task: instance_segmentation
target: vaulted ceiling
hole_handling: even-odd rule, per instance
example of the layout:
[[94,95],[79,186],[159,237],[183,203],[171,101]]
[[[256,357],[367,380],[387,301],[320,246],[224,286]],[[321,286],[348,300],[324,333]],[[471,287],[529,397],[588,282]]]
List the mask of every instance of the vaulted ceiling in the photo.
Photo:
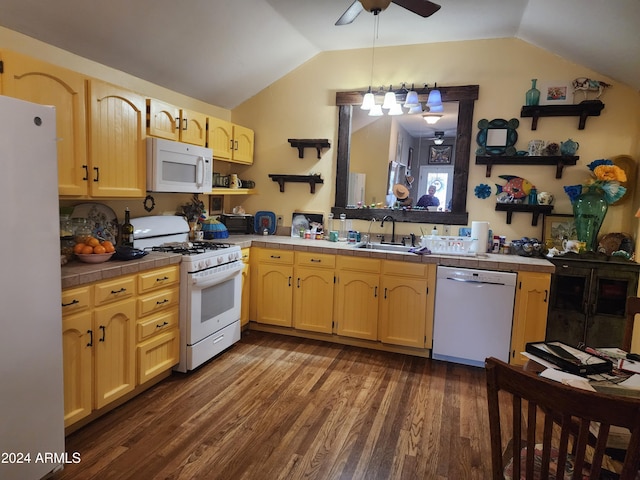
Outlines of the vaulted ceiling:
[[[351,25],[335,26],[335,22],[351,4],[352,0],[115,0],[100,2],[93,0],[1,0],[0,5],[0,25],[76,54],[184,94],[224,108],[233,108],[322,51],[372,47],[372,15],[364,11]],[[472,0],[434,0],[443,7],[430,18],[422,18],[392,3],[381,15],[376,46],[391,46],[463,40],[516,37],[640,90],[640,1],[636,0]]]

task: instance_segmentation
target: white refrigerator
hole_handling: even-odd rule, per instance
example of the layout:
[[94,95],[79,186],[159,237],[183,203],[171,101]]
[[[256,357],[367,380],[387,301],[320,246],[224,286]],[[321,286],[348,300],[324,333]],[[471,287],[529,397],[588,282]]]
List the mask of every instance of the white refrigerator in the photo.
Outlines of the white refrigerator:
[[22,480],[39,479],[65,463],[62,346],[60,249],[55,109],[0,95],[0,206],[2,210],[0,236],[1,273],[0,292],[0,478],[4,480]]

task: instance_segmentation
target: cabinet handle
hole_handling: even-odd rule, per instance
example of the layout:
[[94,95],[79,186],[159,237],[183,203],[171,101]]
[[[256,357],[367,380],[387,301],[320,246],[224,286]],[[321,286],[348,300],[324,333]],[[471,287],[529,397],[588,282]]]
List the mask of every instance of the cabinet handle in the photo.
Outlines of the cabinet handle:
[[171,300],[165,299],[161,300],[163,301],[158,301],[157,300],[156,305],[162,305],[169,302]]
[[270,258],[275,259],[279,259],[282,257],[278,255],[270,255]]
[[184,119],[183,120],[183,125],[184,123],[183,130],[185,130],[185,132],[188,128],[188,119],[186,118]]
[[179,130],[180,128],[180,117],[175,117],[175,128]]
[[547,303],[548,301],[548,296],[549,292],[546,288],[545,290],[545,294],[544,303]]
[[238,141],[236,141],[238,140],[234,141],[235,146],[234,148],[237,152],[238,148]]
[[297,282],[297,288],[300,288],[300,277],[298,277]]
[[230,141],[230,150],[233,150],[234,148],[234,142],[232,138]]
[[92,330],[87,330],[87,334],[89,334],[90,338],[89,343],[85,346],[89,347],[92,347],[93,345],[93,334]]
[[170,278],[166,276],[162,278],[158,278],[157,277],[156,282],[160,282],[165,281],[169,279]]
[[288,278],[288,285],[289,287],[293,286],[291,284],[292,277],[290,275]]
[[377,298],[378,296],[378,286],[375,286],[374,289],[374,298]]
[[122,287],[121,289],[116,291],[112,290],[110,293],[114,295],[121,293],[126,292],[126,288]]
[[60,304],[63,306],[61,307],[67,307],[76,304],[80,303],[79,300],[75,299],[71,301],[71,302],[66,304],[64,303]]
[[156,328],[162,328],[167,325],[168,325],[168,322],[164,321],[166,322],[163,322],[163,324],[158,324],[157,323]]
[[98,328],[102,330],[102,336],[99,340],[99,342],[103,342],[105,341],[106,333],[106,327],[102,325]]
[[93,181],[96,182],[100,181],[99,180],[99,167],[93,167],[93,168],[95,172],[95,177]]
[[387,299],[387,288],[385,288],[384,291],[384,299]]
[[81,179],[84,181],[88,180],[88,165],[83,165],[82,168],[84,169],[85,173],[83,178]]
[[310,259],[310,262],[321,263],[321,259],[312,259],[314,258]]

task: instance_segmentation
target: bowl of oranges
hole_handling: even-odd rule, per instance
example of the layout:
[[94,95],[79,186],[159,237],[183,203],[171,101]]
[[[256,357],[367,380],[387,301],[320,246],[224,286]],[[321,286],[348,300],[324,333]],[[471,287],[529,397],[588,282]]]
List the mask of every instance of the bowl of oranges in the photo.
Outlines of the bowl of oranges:
[[94,237],[88,237],[77,243],[74,247],[74,253],[79,260],[86,263],[100,263],[105,262],[111,258],[115,252],[115,248],[112,242],[105,240],[101,241]]

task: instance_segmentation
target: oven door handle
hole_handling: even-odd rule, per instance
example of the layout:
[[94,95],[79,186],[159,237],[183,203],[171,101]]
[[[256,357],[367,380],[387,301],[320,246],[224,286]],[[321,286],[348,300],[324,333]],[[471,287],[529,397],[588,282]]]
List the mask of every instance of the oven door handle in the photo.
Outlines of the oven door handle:
[[193,287],[202,289],[221,283],[225,281],[241,275],[243,268],[242,262],[237,262],[239,266],[236,266],[232,269],[217,273],[213,275],[205,277],[192,277],[190,282]]

